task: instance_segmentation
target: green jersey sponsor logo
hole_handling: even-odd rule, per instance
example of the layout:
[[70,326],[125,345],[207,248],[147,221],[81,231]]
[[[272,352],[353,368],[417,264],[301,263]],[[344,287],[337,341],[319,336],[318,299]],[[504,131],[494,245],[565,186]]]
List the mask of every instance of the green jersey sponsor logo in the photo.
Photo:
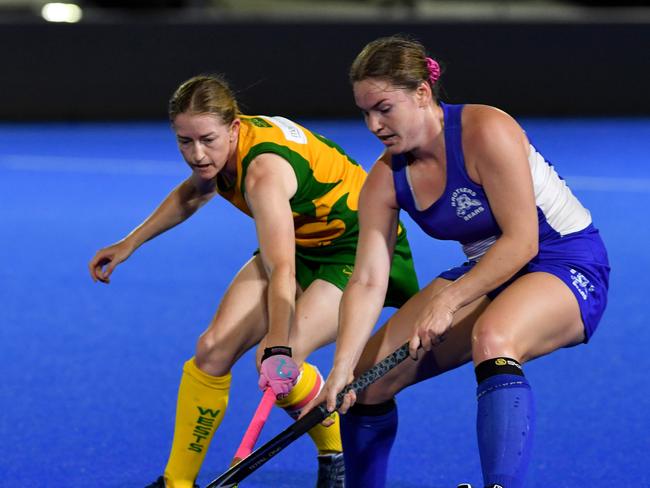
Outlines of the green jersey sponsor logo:
[[249,119],[250,123],[257,127],[268,128],[269,128],[273,126],[263,119],[258,117],[254,117]]

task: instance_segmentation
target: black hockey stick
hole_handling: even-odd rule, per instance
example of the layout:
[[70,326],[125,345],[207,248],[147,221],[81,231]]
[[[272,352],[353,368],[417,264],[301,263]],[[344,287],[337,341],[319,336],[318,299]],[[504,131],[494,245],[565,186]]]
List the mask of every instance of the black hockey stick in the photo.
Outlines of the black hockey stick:
[[[296,421],[286,429],[253,452],[247,457],[207,485],[206,488],[232,488],[268,461],[291,443],[330,415],[324,401],[302,418]],[[363,390],[383,376],[403,361],[409,356],[409,344],[408,342],[365,372],[341,391],[336,397],[336,409],[342,404],[345,393],[354,390],[357,394]]]

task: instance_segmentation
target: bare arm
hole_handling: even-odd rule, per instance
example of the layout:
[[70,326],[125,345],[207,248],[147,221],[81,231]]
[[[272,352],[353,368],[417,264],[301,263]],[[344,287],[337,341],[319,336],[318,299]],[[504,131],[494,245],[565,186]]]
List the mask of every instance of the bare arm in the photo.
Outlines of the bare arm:
[[[334,409],[337,394],[353,377],[353,373],[374,326],[382,310],[388,285],[391,262],[396,240],[399,214],[392,179],[391,169],[385,161],[379,160],[374,166],[365,182],[360,196],[359,209],[360,232],[353,273],[349,282],[344,291],[339,312],[339,325],[334,362],[323,393],[319,398],[326,398],[330,412]],[[348,398],[344,403],[341,411],[346,411],[352,400]]]
[[269,328],[266,341],[267,347],[288,345],[290,329],[294,317],[296,288],[295,267],[295,234],[293,216],[289,201],[297,190],[297,180],[292,168],[284,159],[275,154],[265,153],[255,158],[248,169],[245,182],[247,202],[254,216],[262,260],[269,280],[267,299],[268,305]]
[[139,247],[145,242],[168,230],[189,218],[193,213],[216,194],[214,185],[198,182],[191,176],[173,190],[154,211],[154,212],[124,238],[116,243],[98,251],[89,264],[90,274],[94,281],[98,280],[105,283],[109,283],[111,274],[117,265],[124,261]]
[[214,187],[200,186],[191,175],[173,190],[154,211],[149,217],[125,237],[124,241],[129,241],[134,250],[146,242],[185,221],[216,194]]

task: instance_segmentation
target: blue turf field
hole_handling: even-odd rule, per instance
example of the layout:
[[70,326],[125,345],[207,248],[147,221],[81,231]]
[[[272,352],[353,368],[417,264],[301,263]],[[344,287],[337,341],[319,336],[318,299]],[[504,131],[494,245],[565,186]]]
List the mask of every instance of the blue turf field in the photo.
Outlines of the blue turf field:
[[[256,246],[253,223],[225,202],[215,200],[185,224],[147,244],[117,270],[109,287],[93,284],[85,266],[97,249],[119,239],[140,222],[186,173],[169,128],[163,123],[135,124],[58,124],[0,125],[0,483],[0,487],[140,488],[162,473],[171,441],[177,386],[182,363],[193,354],[195,340],[209,320],[229,280]],[[523,124],[542,153],[555,165],[589,209],[609,248],[612,267],[610,304],[591,344],[561,351],[525,366],[537,398],[538,428],[528,486],[534,488],[650,486],[649,316],[647,307],[650,258],[644,244],[650,241],[650,163],[647,150],[650,139],[650,120],[523,120]],[[400,425],[389,473],[390,488],[449,488],[464,480],[479,485],[480,473],[475,436],[475,384],[471,367],[467,366],[440,378],[419,385],[399,395]],[[202,486],[226,468],[260,396],[250,353],[234,369],[234,382],[228,414],[216,436],[199,480]],[[298,440],[248,479],[241,487],[302,487],[315,485],[315,452],[308,438]],[[405,218],[421,283],[462,259],[458,246],[429,240]],[[307,126],[335,140],[366,168],[380,148],[361,123],[355,122],[306,122]],[[274,411],[261,437],[265,441],[290,423],[284,412]],[[327,372],[333,348],[317,352],[313,361]]]

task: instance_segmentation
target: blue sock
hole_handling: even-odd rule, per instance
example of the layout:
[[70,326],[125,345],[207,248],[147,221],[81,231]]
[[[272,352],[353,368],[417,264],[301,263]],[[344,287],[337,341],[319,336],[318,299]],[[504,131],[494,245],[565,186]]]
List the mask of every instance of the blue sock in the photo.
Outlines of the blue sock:
[[529,384],[524,376],[520,364],[510,358],[497,358],[480,363],[476,369],[478,382],[477,393],[478,404],[477,421],[477,429],[479,449],[485,486],[497,484],[507,488],[523,488],[527,469],[530,460],[535,422],[535,413],[533,395]]
[[386,483],[388,459],[397,431],[398,417],[395,403],[393,399],[378,405],[367,405],[355,404],[346,414],[341,416],[341,433],[345,465],[346,488],[384,488]]

